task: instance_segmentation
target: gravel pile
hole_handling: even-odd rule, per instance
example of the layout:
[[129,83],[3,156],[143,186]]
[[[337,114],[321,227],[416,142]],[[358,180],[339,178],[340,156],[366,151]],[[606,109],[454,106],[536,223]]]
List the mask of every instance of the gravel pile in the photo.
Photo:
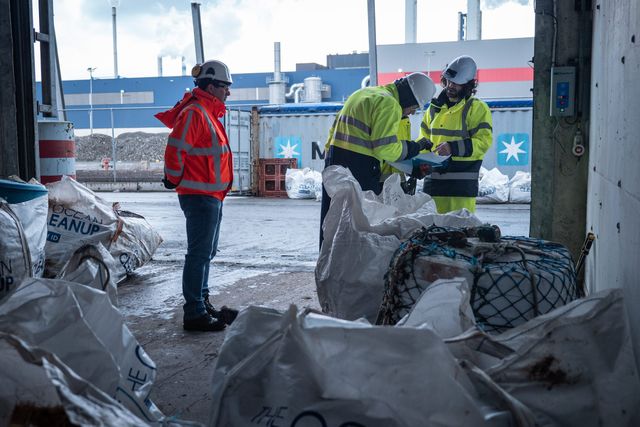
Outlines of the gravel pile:
[[[159,161],[163,160],[168,133],[159,133],[131,132],[129,133],[124,133],[116,137],[116,156],[119,161]],[[102,158],[112,158],[112,147],[111,136],[97,133],[92,135],[75,138],[76,146],[76,159],[79,161],[95,161],[100,162]]]

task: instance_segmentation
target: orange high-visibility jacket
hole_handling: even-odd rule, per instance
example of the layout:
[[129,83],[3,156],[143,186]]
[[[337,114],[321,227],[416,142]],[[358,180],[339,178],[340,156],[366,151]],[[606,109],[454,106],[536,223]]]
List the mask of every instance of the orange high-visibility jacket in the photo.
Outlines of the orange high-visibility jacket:
[[176,190],[178,194],[210,195],[222,201],[233,184],[233,164],[232,155],[225,129],[219,120],[226,112],[225,104],[215,97],[196,87],[191,93],[187,93],[181,101],[170,110],[156,114],[155,117],[172,130],[169,136],[164,158],[165,162],[164,172],[167,179],[177,186]]

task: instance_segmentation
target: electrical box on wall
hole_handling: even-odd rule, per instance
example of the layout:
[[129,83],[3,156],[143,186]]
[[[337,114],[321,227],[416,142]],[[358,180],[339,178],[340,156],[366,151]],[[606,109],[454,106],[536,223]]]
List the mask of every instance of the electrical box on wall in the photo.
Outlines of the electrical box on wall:
[[551,95],[550,116],[575,116],[575,94],[576,68],[572,66],[564,66],[562,67],[552,67],[551,72]]

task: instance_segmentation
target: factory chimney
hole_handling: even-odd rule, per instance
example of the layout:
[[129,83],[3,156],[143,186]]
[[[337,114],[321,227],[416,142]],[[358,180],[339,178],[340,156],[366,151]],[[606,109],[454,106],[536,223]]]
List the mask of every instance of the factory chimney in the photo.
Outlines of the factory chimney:
[[405,43],[416,43],[417,37],[417,0],[405,0]]
[[465,40],[481,40],[481,26],[482,18],[480,6],[480,0],[467,0],[466,30],[465,35]]

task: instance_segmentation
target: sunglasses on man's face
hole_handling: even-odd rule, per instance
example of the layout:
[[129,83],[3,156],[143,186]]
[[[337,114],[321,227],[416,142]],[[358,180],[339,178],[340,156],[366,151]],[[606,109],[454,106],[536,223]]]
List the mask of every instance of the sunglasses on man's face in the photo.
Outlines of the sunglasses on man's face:
[[230,86],[230,84],[218,82],[214,82],[216,83],[213,83],[214,87],[219,88],[228,89]]

